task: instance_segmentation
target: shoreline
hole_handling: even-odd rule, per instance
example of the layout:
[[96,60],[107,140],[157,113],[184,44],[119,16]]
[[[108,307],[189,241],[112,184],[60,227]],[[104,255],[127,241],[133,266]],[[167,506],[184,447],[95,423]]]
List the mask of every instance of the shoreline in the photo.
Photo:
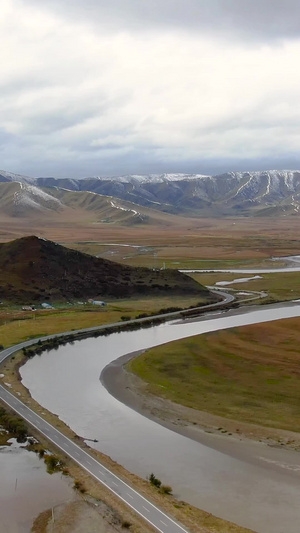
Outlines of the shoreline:
[[269,427],[246,423],[190,408],[161,397],[155,396],[147,391],[147,383],[126,369],[126,364],[132,359],[142,354],[146,350],[139,350],[120,357],[105,367],[101,373],[100,378],[101,383],[111,395],[119,401],[140,414],[174,432],[217,450],[235,457],[244,456],[243,445],[250,442],[254,445],[284,448],[289,450],[300,451],[300,433]]

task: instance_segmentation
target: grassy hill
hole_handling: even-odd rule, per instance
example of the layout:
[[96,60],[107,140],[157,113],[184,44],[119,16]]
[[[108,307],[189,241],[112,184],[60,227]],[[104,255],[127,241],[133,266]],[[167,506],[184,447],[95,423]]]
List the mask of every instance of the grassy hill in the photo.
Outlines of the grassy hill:
[[176,217],[172,215],[168,215],[159,211],[138,205],[128,201],[87,191],[74,191],[52,187],[42,188],[26,183],[12,181],[0,183],[0,214],[7,217],[11,217],[15,224],[19,220],[28,224],[29,220],[36,221],[37,217],[42,223],[57,223],[60,219],[62,223],[65,219],[74,220],[77,224],[80,220],[82,224],[91,223],[126,226],[151,225],[163,224],[167,226],[174,224]]
[[21,303],[49,301],[64,301],[93,298],[120,298],[151,295],[199,295],[199,297],[209,297],[210,293],[207,289],[189,277],[175,270],[155,270],[126,266],[63,247],[53,242],[33,236],[31,236],[0,244],[0,300]]

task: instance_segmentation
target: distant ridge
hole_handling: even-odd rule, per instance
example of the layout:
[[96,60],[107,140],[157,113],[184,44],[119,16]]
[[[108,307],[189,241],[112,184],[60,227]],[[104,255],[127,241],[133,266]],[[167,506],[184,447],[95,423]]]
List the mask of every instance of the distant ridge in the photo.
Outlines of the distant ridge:
[[126,266],[66,248],[48,240],[31,236],[0,244],[0,300],[11,301],[18,303],[52,301],[64,301],[93,298],[122,298],[141,295],[181,295],[185,294],[209,297],[210,293],[207,289],[191,278],[175,270],[153,270],[145,268]]
[[17,181],[43,189],[47,188],[48,195],[51,190],[64,190],[81,192],[86,191],[101,195],[110,196],[142,206],[169,213],[190,216],[218,217],[227,216],[278,216],[297,215],[300,210],[300,170],[270,170],[266,171],[240,172],[230,172],[213,176],[209,176],[198,174],[158,174],[117,176],[113,178],[107,177],[93,177],[80,179],[62,178],[29,178],[0,170],[0,182],[8,182]]
[[128,201],[87,191],[72,191],[64,188],[52,187],[42,188],[27,182],[9,180],[0,182],[0,214],[15,218],[40,219],[41,223],[52,218],[57,221],[60,216],[68,215],[69,219],[79,220],[97,223],[114,224],[122,226],[130,226],[142,224],[157,224],[163,222],[166,226],[172,223],[169,216]]

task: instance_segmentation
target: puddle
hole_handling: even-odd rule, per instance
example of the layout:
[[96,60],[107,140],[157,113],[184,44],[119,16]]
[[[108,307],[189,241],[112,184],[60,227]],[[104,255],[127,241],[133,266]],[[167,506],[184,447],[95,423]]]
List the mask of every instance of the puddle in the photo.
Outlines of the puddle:
[[39,459],[38,455],[24,448],[25,444],[17,443],[15,439],[11,439],[11,444],[0,448],[0,503],[1,531],[7,533],[30,533],[33,521],[42,511],[71,500],[75,497],[70,480],[60,473],[48,474],[43,460]]

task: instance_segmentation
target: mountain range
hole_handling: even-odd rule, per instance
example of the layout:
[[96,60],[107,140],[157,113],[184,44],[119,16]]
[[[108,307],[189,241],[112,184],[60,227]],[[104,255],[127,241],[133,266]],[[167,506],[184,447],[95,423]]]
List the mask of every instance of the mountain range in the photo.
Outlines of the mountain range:
[[59,211],[67,208],[72,209],[79,207],[84,210],[96,212],[102,209],[107,211],[99,219],[110,222],[111,212],[115,211],[113,222],[117,212],[122,224],[148,223],[156,219],[158,211],[171,214],[196,217],[251,216],[277,216],[298,215],[300,208],[300,170],[271,170],[270,171],[232,172],[211,176],[196,174],[165,174],[133,175],[110,177],[89,177],[80,179],[27,177],[0,170],[0,209],[5,209],[13,216],[24,216],[26,211],[37,210]]

